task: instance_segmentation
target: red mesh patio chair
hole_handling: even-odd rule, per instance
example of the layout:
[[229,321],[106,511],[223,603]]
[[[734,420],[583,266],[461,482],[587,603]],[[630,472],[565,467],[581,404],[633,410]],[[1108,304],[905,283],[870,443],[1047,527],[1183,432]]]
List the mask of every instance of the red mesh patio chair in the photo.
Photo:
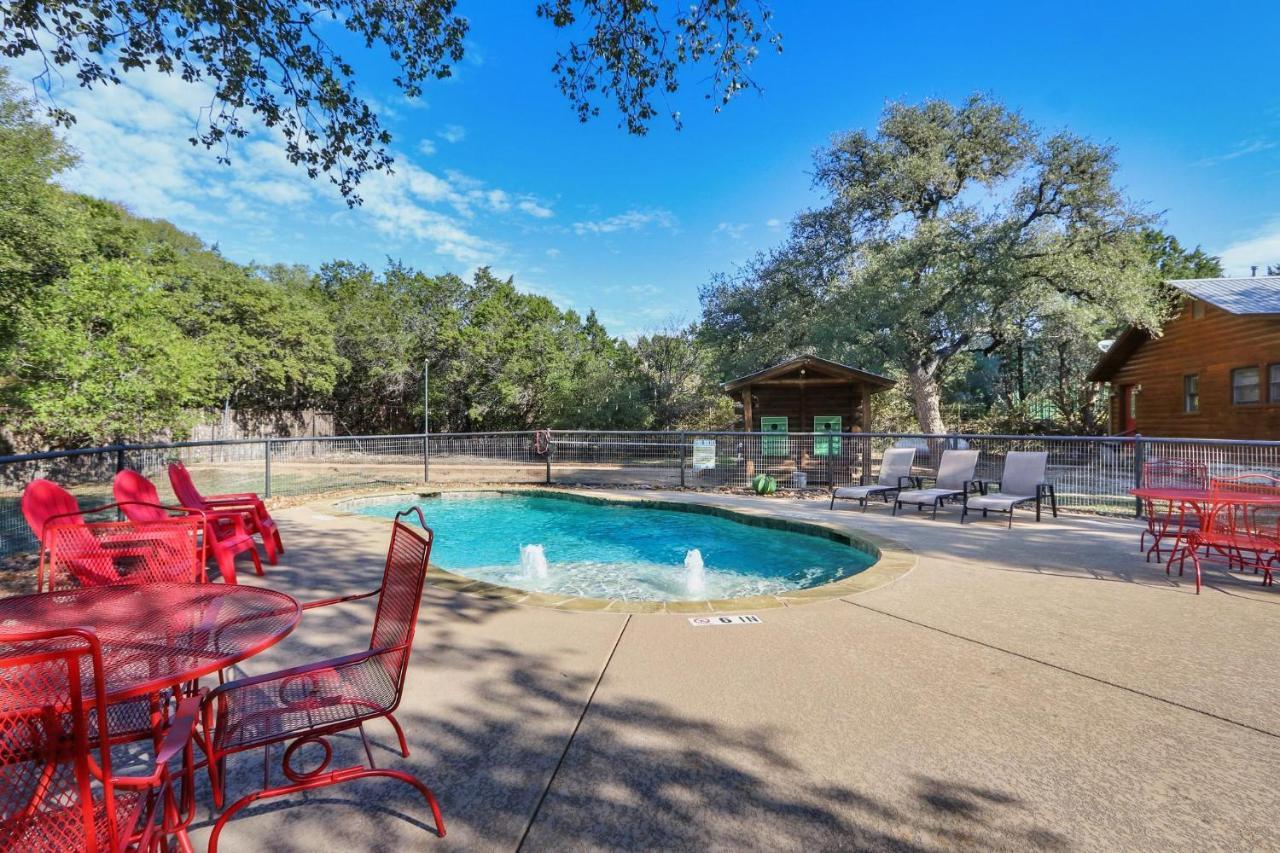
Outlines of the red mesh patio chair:
[[133,521],[77,523],[65,524],[54,521],[45,528],[45,545],[47,557],[43,565],[43,592],[90,586],[168,582],[201,582],[205,581],[204,550],[199,537],[203,521],[197,516],[170,517],[157,521]]
[[94,585],[167,581],[202,581],[204,577],[204,550],[198,535],[202,523],[199,517],[166,517],[159,520],[104,522],[87,522],[84,515],[125,508],[114,503],[81,511],[73,496],[48,480],[35,480],[23,492],[22,507],[32,531],[41,540],[37,582],[38,592]]
[[[1263,586],[1273,585],[1273,569],[1280,560],[1280,479],[1266,474],[1253,473],[1234,477],[1213,479],[1208,509],[1201,527],[1179,543],[1170,555],[1169,564],[1178,556],[1180,576],[1187,558],[1191,557],[1196,573],[1196,589],[1199,594],[1201,587],[1201,556],[1198,552],[1203,549],[1205,559],[1215,553],[1226,558],[1228,569],[1244,570],[1252,567],[1255,574],[1263,572]],[[1267,500],[1255,502],[1239,499],[1239,494],[1256,495]]]
[[172,462],[168,468],[170,483],[180,503],[185,507],[209,512],[228,511],[238,511],[244,514],[247,530],[260,536],[269,564],[277,565],[279,555],[286,552],[277,526],[262,501],[255,493],[244,493],[203,496],[195,486],[190,474],[181,462]]
[[124,514],[129,520],[140,523],[161,521],[172,517],[171,512],[197,515],[201,520],[203,533],[202,544],[216,560],[223,583],[236,584],[235,556],[248,551],[259,576],[264,574],[252,533],[246,528],[244,514],[238,511],[207,511],[182,507],[168,507],[161,505],[157,489],[151,481],[136,471],[125,469],[117,473],[113,482],[113,493]]
[[[1179,541],[1185,541],[1198,525],[1198,515],[1188,512],[1186,504],[1148,499],[1143,499],[1143,515],[1147,525],[1140,537],[1140,550],[1144,550],[1148,561],[1155,555],[1157,562],[1162,562],[1161,544],[1166,539],[1173,539],[1175,550]],[[1148,488],[1183,489],[1192,492],[1207,492],[1211,482],[1206,464],[1177,459],[1155,459],[1144,463],[1142,474],[1142,486]],[[1152,536],[1153,545],[1148,549],[1144,543],[1148,535]]]
[[[169,836],[175,836],[182,850],[192,850],[185,830],[194,811],[190,796],[193,761],[191,745],[201,697],[195,695],[182,702],[169,728],[158,738],[150,774],[142,777],[113,774],[110,745],[93,736],[107,726],[107,707],[100,646],[94,633],[86,628],[0,635],[0,850],[30,853],[61,853],[65,851],[97,851],[154,850]],[[183,791],[180,804],[169,763],[182,755]]]
[[[384,717],[396,732],[403,757],[410,755],[404,734],[393,714],[401,699],[433,537],[417,507],[396,515],[380,590],[310,603],[304,609],[379,595],[371,640],[366,651],[222,684],[207,695],[203,710],[203,740],[216,807],[223,807],[226,756],[258,748],[264,748],[264,787],[235,801],[218,817],[209,840],[209,853],[216,853],[218,838],[226,823],[240,810],[256,801],[370,777],[388,777],[410,784],[423,795],[432,812],[438,836],[444,837],[445,829],[437,801],[425,784],[407,772],[377,768],[365,734],[364,722]],[[355,728],[359,731],[369,763],[329,771],[332,754],[328,736]],[[290,784],[268,787],[269,746],[286,742],[281,767]],[[306,744],[318,744],[324,752],[316,768],[302,772],[292,765],[294,753]],[[416,512],[426,534],[418,533],[399,520],[410,512]]]

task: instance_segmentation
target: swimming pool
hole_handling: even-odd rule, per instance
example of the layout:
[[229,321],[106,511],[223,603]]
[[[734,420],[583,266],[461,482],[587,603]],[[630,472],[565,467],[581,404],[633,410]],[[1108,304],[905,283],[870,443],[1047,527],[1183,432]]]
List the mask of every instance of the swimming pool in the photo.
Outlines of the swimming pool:
[[862,571],[876,561],[872,553],[822,535],[759,526],[709,514],[536,493],[446,493],[438,497],[416,498],[399,497],[355,502],[349,508],[355,513],[388,518],[416,499],[436,535],[431,562],[452,573],[498,585],[557,595],[644,601],[698,601],[765,595],[822,585]]

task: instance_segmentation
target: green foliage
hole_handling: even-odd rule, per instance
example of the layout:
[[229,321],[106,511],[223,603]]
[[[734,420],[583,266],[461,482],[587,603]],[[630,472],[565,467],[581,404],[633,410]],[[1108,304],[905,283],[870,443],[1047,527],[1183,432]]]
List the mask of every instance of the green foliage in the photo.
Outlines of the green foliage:
[[759,473],[754,476],[751,481],[751,487],[754,492],[759,495],[767,495],[774,494],[777,489],[777,484],[776,480],[773,476],[763,473]]
[[707,349],[698,342],[696,326],[639,337],[634,348],[642,381],[644,398],[651,405],[653,416],[652,429],[731,429],[734,419],[733,403],[714,380],[715,372]]
[[[211,96],[193,88],[193,100],[208,100],[203,124],[189,141],[218,151],[219,161],[229,161],[231,140],[247,136],[256,120],[284,137],[287,158],[313,178],[325,173],[352,205],[360,203],[356,187],[368,170],[389,171],[391,136],[358,89],[352,66],[333,48],[343,37],[325,39],[339,27],[365,47],[382,46],[398,70],[394,82],[408,98],[418,97],[426,80],[449,77],[463,56],[469,21],[455,13],[455,0],[384,2],[377,0],[322,0],[300,5],[274,0],[247,0],[234,4],[181,0],[88,0],[73,4],[49,0],[0,0],[0,54],[14,59],[34,52],[46,63],[41,78],[47,85],[60,68],[69,68],[84,87],[119,84],[128,71],[155,69],[207,87]],[[542,0],[534,9],[560,30],[585,24],[585,38],[571,42],[553,64],[560,88],[583,121],[598,113],[597,96],[614,101],[629,132],[643,133],[656,113],[651,98],[676,92],[682,65],[707,66],[717,110],[742,90],[756,87],[747,73],[762,39],[780,50],[779,36],[768,32],[769,10],[762,5],[722,0],[664,10],[656,0]],[[70,126],[76,116],[55,105],[48,112],[56,124]]]
[[206,345],[185,335],[171,317],[166,291],[136,262],[115,260],[74,265],[67,275],[45,288],[40,299],[25,303],[18,309],[17,324],[21,329],[20,345],[12,358],[8,401],[22,412],[22,428],[59,444],[120,439],[160,432],[183,423],[188,408],[212,377]]

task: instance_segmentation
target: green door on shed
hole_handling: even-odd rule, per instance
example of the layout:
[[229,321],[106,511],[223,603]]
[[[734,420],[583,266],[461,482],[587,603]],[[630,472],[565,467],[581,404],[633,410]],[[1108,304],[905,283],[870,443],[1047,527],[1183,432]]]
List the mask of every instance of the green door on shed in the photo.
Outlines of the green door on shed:
[[[838,435],[830,436],[817,435],[814,439],[814,456],[834,455],[840,453],[840,439]],[[815,416],[813,431],[817,433],[840,433],[842,429],[842,416]]]
[[761,431],[765,433],[762,441],[762,456],[789,456],[788,423],[788,417],[765,417],[761,416]]

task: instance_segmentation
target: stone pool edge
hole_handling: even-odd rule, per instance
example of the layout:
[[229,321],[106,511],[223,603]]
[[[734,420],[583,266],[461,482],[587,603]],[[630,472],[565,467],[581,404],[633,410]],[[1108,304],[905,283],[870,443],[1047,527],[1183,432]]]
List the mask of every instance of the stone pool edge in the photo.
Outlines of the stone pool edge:
[[730,508],[697,500],[670,500],[648,496],[612,493],[606,497],[587,490],[505,486],[485,488],[471,487],[456,489],[401,489],[310,504],[327,512],[389,524],[391,520],[351,511],[350,505],[402,497],[432,497],[446,491],[533,494],[592,503],[630,504],[652,508],[711,515],[751,525],[821,536],[870,553],[878,559],[871,566],[852,575],[826,584],[777,594],[702,601],[641,601],[561,596],[528,591],[464,577],[430,565],[426,583],[438,588],[513,604],[576,612],[692,615],[790,607],[854,595],[887,585],[910,572],[919,561],[911,548],[895,540],[859,529],[856,533],[831,522],[784,518],[763,508],[747,507]]

